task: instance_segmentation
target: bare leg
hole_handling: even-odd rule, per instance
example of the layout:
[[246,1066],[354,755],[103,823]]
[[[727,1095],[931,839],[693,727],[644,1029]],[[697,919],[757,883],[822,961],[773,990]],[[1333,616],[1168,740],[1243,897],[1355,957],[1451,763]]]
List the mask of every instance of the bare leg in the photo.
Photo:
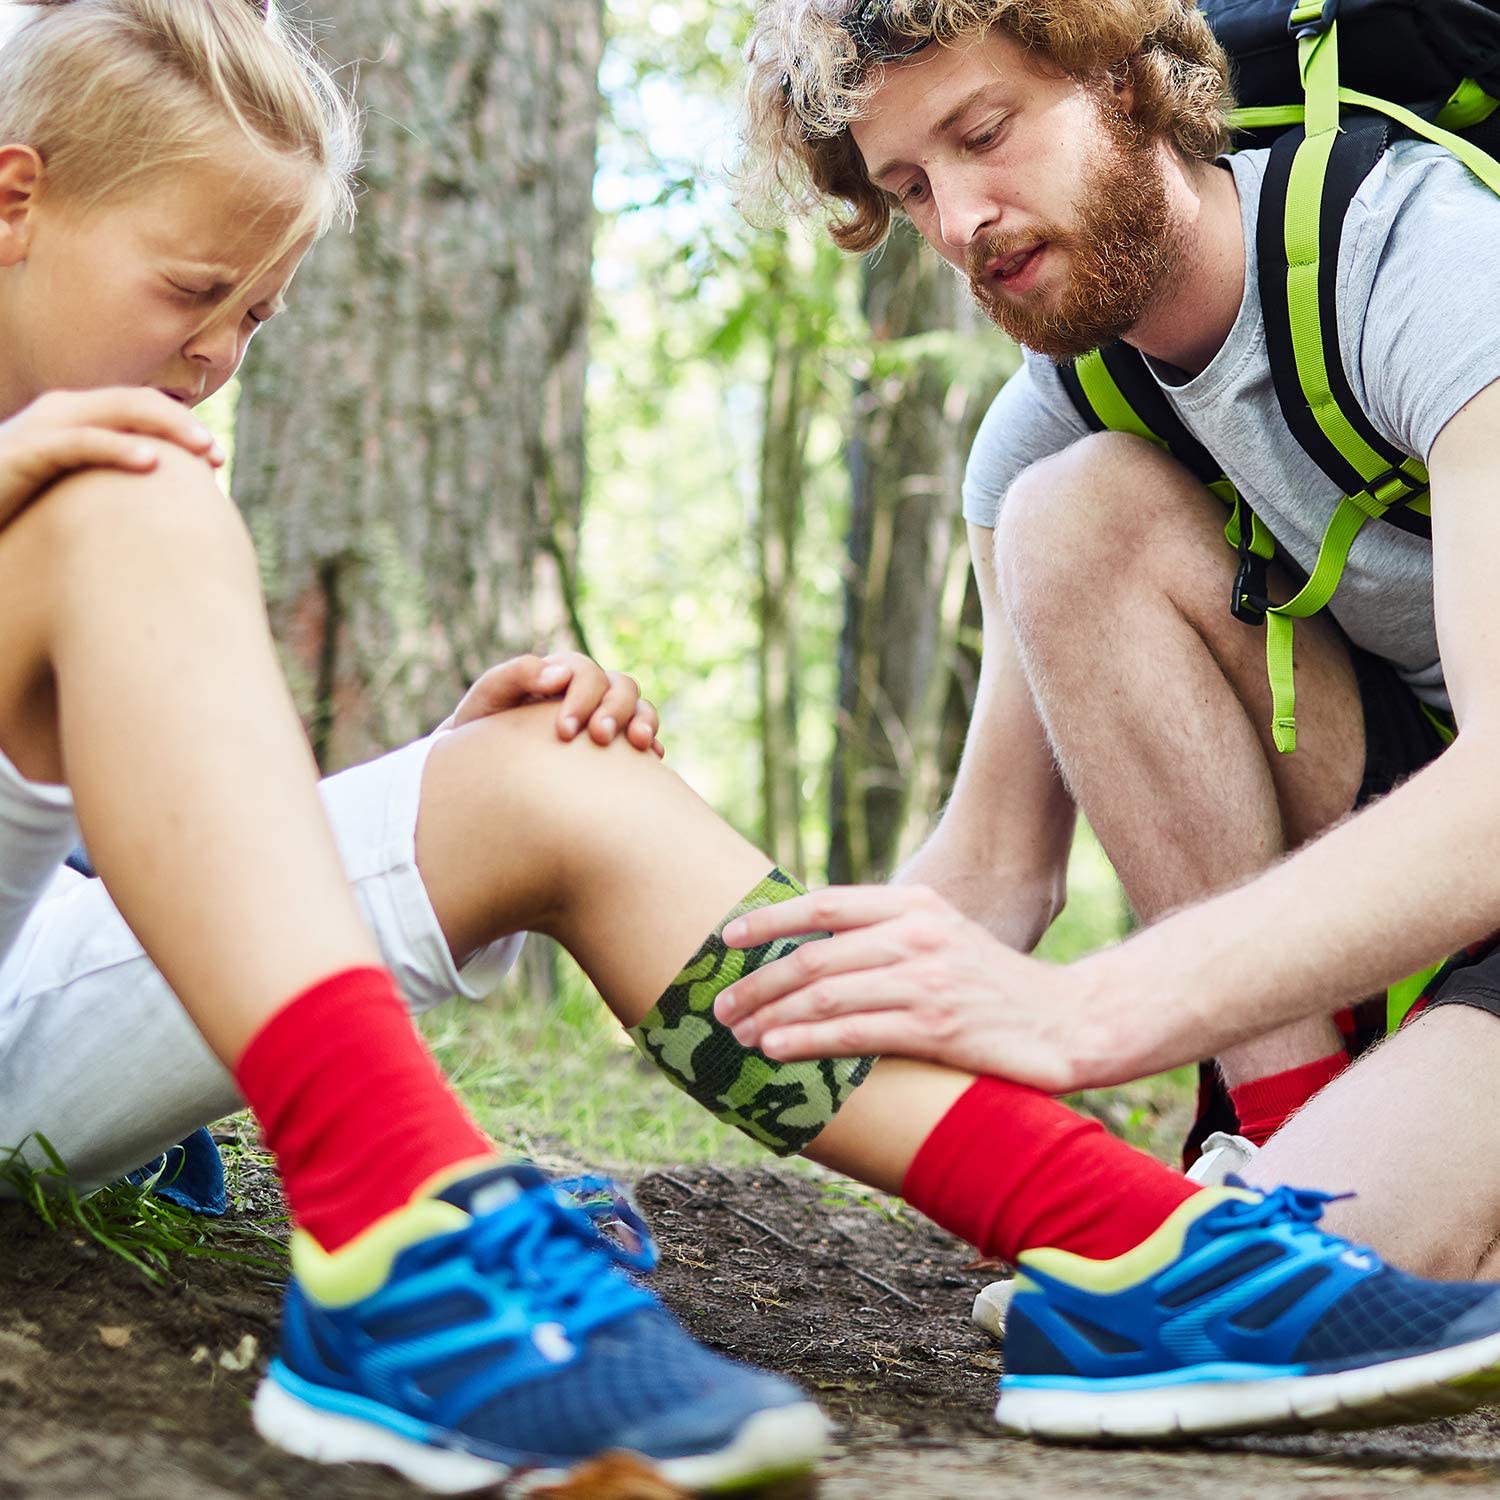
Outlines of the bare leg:
[[[639,1021],[730,908],[764,876],[773,863],[726,825],[671,771],[625,746],[560,745],[552,731],[552,711],[544,706],[505,714],[445,736],[429,758],[417,835],[418,861],[438,918],[456,956],[463,956],[507,930],[545,931],[569,947],[625,1026]],[[898,1191],[913,1154],[972,1081],[966,1074],[892,1058],[881,1062],[807,1153],[821,1162],[892,1192]]]
[[[1172,460],[1138,439],[1103,433],[1029,470],[1011,491],[995,542],[1002,587],[1028,677],[1064,775],[1142,917],[1147,921],[1245,880],[1350,812],[1364,771],[1364,731],[1359,694],[1343,640],[1321,618],[1297,624],[1299,747],[1295,755],[1278,755],[1270,741],[1264,631],[1245,627],[1227,612],[1235,559],[1223,540],[1224,508]],[[1330,1018],[1317,1018],[1243,1044],[1219,1058],[1230,1086],[1327,1056],[1340,1046]]]
[[1335,1232],[1370,1246],[1399,1266],[1434,1277],[1471,1278],[1484,1263],[1500,1231],[1500,1174],[1495,1171],[1495,1143],[1500,1140],[1500,1091],[1492,1083],[1500,1073],[1500,1020],[1476,1009],[1453,1004],[1422,1017],[1380,1046],[1297,1113],[1250,1165],[1246,1175],[1255,1185],[1308,1184],[1357,1195],[1329,1206],[1327,1222]]
[[69,784],[89,848],[114,899],[221,1060],[231,1063],[277,1006],[333,971],[379,961],[348,890],[316,792],[316,771],[275,660],[248,535],[204,464],[166,448],[154,475],[89,472],[58,485],[0,535],[0,609],[7,645],[0,657],[0,744],[25,776]]

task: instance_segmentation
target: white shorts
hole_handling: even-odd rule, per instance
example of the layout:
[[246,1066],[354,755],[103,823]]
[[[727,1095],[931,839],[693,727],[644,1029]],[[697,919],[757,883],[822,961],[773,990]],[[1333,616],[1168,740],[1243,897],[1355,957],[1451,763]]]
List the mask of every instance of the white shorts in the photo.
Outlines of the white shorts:
[[[0,755],[0,1058],[0,1153],[42,1134],[63,1158],[81,1192],[105,1184],[151,1159],[195,1129],[242,1106],[229,1074],[217,1062],[113,905],[101,882],[57,867],[73,840],[72,804],[64,789],[29,783]],[[415,833],[423,772],[431,738],[325,780],[322,795],[356,898],[414,1014],[456,995],[483,998],[515,961],[522,938],[505,938],[455,966],[415,865]],[[33,1143],[26,1159],[42,1160]]]

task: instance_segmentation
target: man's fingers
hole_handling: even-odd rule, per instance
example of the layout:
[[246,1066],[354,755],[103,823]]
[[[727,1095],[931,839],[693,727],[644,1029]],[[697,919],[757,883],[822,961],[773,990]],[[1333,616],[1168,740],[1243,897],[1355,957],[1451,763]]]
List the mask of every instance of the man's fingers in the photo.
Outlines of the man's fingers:
[[730,947],[752,947],[773,939],[812,932],[835,932],[883,921],[916,910],[937,909],[944,903],[924,887],[847,886],[830,887],[753,911],[725,926],[723,937]]
[[747,1046],[761,1045],[764,1038],[774,1032],[815,1022],[831,1021],[867,1012],[912,1008],[915,984],[905,969],[893,967],[835,975],[810,983],[745,1016],[731,1028],[737,1040]]
[[722,991],[713,1004],[716,1017],[728,1025],[758,1012],[789,995],[837,975],[869,973],[901,961],[905,955],[881,926],[856,929],[824,940],[806,943],[787,955],[761,967]]
[[928,1057],[932,1047],[917,1018],[903,1010],[861,1012],[825,1021],[800,1023],[771,1032],[761,1039],[761,1050],[775,1061],[788,1062],[827,1058],[893,1055],[919,1059]]

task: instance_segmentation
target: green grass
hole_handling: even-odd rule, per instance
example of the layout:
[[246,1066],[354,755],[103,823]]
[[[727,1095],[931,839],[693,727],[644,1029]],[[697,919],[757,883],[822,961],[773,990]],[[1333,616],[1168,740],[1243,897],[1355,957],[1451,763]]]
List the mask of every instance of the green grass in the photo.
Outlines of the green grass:
[[424,1018],[421,1026],[437,1058],[483,1126],[505,1149],[542,1160],[564,1155],[610,1171],[632,1173],[666,1164],[712,1162],[721,1165],[764,1165],[771,1158],[752,1141],[715,1120],[641,1057],[579,969],[563,958],[558,1000],[546,1005],[525,994],[514,980],[484,1005],[450,1004]]
[[[45,1136],[35,1138],[44,1160],[40,1167],[21,1160],[21,1146],[0,1154],[0,1181],[50,1230],[84,1236],[139,1270],[149,1281],[164,1282],[176,1263],[185,1258],[204,1258],[240,1264],[275,1273],[284,1269],[285,1256],[281,1242],[258,1224],[236,1221],[230,1234],[221,1234],[218,1222],[189,1213],[155,1194],[161,1173],[135,1184],[122,1182],[91,1196],[81,1197],[73,1187],[62,1159]],[[234,1159],[226,1149],[226,1167]]]

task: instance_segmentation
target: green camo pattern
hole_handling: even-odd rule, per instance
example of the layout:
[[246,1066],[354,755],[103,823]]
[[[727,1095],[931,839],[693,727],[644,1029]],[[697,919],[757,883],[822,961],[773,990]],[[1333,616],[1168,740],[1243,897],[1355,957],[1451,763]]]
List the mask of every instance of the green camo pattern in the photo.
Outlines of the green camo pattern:
[[807,934],[777,940],[751,949],[729,949],[722,940],[722,929],[744,913],[805,894],[805,887],[778,866],[729,912],[649,1013],[630,1033],[638,1048],[678,1086],[711,1111],[780,1156],[801,1152],[827,1125],[873,1066],[874,1057],[779,1063],[740,1043],[712,1012],[716,997],[739,978],[826,934]]

